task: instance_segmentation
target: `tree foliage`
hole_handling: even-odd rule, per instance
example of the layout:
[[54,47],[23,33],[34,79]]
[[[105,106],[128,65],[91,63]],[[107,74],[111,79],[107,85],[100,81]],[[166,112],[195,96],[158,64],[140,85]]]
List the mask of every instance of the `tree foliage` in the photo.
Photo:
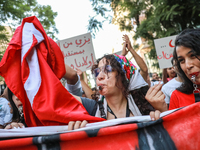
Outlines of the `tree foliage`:
[[38,4],[36,0],[0,0],[0,15],[1,21],[0,25],[2,26],[2,23],[7,23],[12,20],[11,25],[14,26],[19,25],[21,22],[23,18],[34,15],[39,19],[47,33],[49,35],[53,38],[55,38],[56,37],[52,34],[54,33],[58,33],[58,31],[56,27],[55,26],[55,22],[54,20],[57,15],[57,12],[53,12],[50,5],[42,5]]
[[99,31],[100,28],[102,28],[104,22],[107,21],[111,22],[112,18],[112,17],[109,12],[113,11],[112,10],[110,6],[111,0],[89,0],[92,2],[92,6],[95,13],[96,11],[96,15],[91,17],[90,18],[89,20],[88,31],[92,33],[93,35],[94,38],[95,36],[95,32],[96,34],[98,30]]
[[[140,37],[146,39],[152,50],[150,51],[149,56],[152,59],[156,59],[156,54],[153,40],[156,39],[169,36],[178,34],[183,30],[187,28],[198,28],[200,25],[200,1],[198,0],[139,0],[90,0],[94,9],[98,15],[105,16],[104,20],[108,20],[106,13],[103,8],[105,6],[102,4],[108,4],[114,13],[112,20],[115,24],[116,22],[119,26],[120,30],[128,30],[126,31],[134,30],[132,23],[134,19],[134,21],[137,26],[135,33],[134,40]],[[144,15],[145,19],[141,21],[140,16]],[[90,28],[87,29],[92,32],[94,32]],[[97,21],[100,27],[102,25]],[[88,27],[91,27],[91,21]],[[98,13],[103,10],[105,12]],[[98,26],[92,25],[97,28]],[[95,20],[95,18],[92,19]]]
[[[54,34],[59,32],[55,26],[55,22],[54,20],[57,15],[57,12],[53,12],[51,8],[51,6],[47,5],[45,6],[38,4],[36,0],[0,0],[0,21],[1,19],[0,26],[0,43],[2,44],[8,43],[8,41],[9,37],[8,37],[4,26],[10,26],[15,28],[21,23],[22,19],[26,17],[35,15],[40,21],[44,28],[48,36],[49,36],[54,39],[56,38]],[[3,55],[1,54],[0,54],[1,57]]]

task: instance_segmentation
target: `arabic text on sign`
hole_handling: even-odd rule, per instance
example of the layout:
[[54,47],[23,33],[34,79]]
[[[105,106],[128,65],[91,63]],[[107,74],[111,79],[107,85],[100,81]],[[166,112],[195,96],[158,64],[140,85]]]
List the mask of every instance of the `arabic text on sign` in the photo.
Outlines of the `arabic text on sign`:
[[[90,43],[90,38],[88,38],[88,40],[85,39],[84,42],[82,42],[83,41],[82,39],[79,39],[79,40],[75,40],[75,44],[76,44],[76,46],[81,47],[84,46],[87,42],[88,44]],[[71,42],[70,43],[65,42],[63,45],[64,48],[68,48],[70,45],[73,45],[73,43]],[[84,37],[85,38],[85,37]]]
[[173,56],[172,52],[171,54],[168,54],[163,51],[162,50],[162,55],[157,56],[158,59],[169,59],[173,57]]
[[73,68],[73,69],[82,67],[87,66],[86,68],[90,68],[94,63],[94,60],[92,52],[90,56],[92,60],[93,61],[89,61],[88,58],[88,56],[83,56],[81,60],[77,60],[76,58],[74,59],[75,65],[75,67],[72,63],[71,66],[70,64],[71,68]]
[[75,52],[71,51],[71,53],[68,51],[65,55],[64,53],[64,57],[67,57],[76,55],[80,54],[84,54],[85,50],[81,50],[83,51]]

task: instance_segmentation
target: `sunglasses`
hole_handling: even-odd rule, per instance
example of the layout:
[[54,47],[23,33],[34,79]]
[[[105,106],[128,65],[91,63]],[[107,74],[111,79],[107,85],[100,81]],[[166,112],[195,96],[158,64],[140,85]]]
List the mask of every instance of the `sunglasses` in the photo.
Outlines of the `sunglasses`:
[[109,73],[107,72],[112,72],[112,67],[110,65],[107,65],[100,67],[93,70],[93,75],[94,73],[95,77],[97,77],[101,71],[105,74]]

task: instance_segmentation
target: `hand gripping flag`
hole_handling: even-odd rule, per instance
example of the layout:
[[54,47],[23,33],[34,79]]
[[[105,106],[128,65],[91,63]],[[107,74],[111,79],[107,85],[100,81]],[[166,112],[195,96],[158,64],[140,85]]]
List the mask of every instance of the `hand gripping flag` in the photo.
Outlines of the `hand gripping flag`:
[[23,18],[22,25],[17,28],[2,59],[0,63],[0,75],[4,77],[7,85],[14,94],[21,100],[23,104],[23,108],[26,124],[29,126],[66,125],[69,121],[84,120],[88,120],[89,122],[102,121],[103,119],[90,116],[85,109],[82,104],[78,101],[64,88],[59,79],[61,79],[65,72],[64,58],[62,53],[60,49],[57,45],[52,39],[47,36],[41,24],[38,19],[34,16],[25,18]]

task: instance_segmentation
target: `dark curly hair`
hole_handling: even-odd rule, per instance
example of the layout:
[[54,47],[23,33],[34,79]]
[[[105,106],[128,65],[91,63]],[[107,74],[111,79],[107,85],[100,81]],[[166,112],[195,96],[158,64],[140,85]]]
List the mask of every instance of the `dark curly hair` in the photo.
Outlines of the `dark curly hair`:
[[155,110],[151,104],[145,99],[145,96],[149,88],[149,86],[143,86],[145,87],[141,87],[141,88],[130,91],[131,94],[135,102],[135,103],[139,109],[142,115],[149,115],[150,111],[155,111]]
[[[92,71],[93,73],[94,69],[98,68],[98,65],[101,59],[102,60],[104,57],[106,60],[106,65],[110,65],[112,68],[114,72],[114,70],[117,71],[116,80],[117,81],[119,81],[115,83],[117,85],[115,86],[122,90],[123,96],[127,97],[128,93],[128,87],[129,83],[126,79],[125,74],[121,67],[120,63],[115,59],[114,55],[105,55],[101,58],[97,59],[96,64],[92,66]],[[122,82],[120,84],[119,80],[120,81]]]
[[178,60],[176,50],[178,46],[183,46],[191,49],[197,58],[197,56],[200,56],[200,29],[184,29],[176,38],[175,43],[175,47],[173,53],[173,58],[177,67],[179,74],[183,82],[182,86],[180,86],[177,90],[186,94],[192,94],[194,89],[192,81],[187,77],[180,66],[180,62]]
[[[122,70],[121,65],[115,58],[115,56],[111,54],[112,55],[105,55],[101,58],[99,58],[96,62],[96,64],[92,66],[92,71],[93,73],[94,69],[98,68],[98,65],[101,59],[102,60],[104,57],[106,60],[106,65],[111,65],[112,69],[116,71],[117,71],[116,80],[117,82],[115,83],[118,88],[122,90],[123,96],[127,98],[127,97],[129,93],[131,94],[142,115],[149,115],[150,111],[153,111],[154,109],[150,104],[145,98],[145,96],[149,87],[148,86],[142,87],[139,89],[134,90],[129,92],[128,90],[129,82],[126,78],[125,75],[124,71]],[[95,94],[98,95],[98,93]],[[97,99],[98,98],[94,99],[97,100]]]

